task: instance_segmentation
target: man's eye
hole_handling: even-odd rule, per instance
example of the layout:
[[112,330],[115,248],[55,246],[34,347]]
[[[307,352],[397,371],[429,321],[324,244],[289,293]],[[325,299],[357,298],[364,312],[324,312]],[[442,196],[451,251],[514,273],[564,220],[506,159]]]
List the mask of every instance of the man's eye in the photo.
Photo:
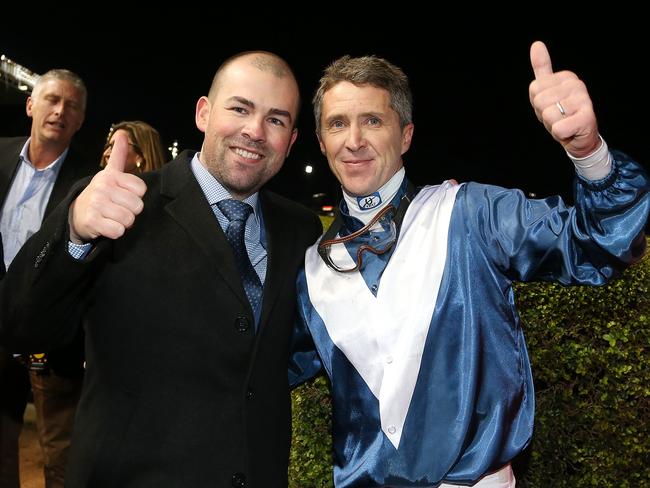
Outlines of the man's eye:
[[269,121],[270,123],[277,126],[285,126],[285,124],[283,120],[276,118],[273,117],[269,119]]

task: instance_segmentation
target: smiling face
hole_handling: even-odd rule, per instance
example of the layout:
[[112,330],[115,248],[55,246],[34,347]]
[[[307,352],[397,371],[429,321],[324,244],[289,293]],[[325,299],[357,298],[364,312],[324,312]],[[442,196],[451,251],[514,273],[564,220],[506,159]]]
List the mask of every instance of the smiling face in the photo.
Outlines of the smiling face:
[[264,69],[264,65],[256,62],[260,60],[275,59],[266,54],[252,53],[235,59],[222,70],[214,84],[209,97],[202,97],[197,104],[196,117],[197,127],[206,134],[199,159],[215,178],[236,198],[242,199],[254,193],[280,170],[297,136],[294,126],[299,104],[299,93],[296,81],[290,71],[283,72],[271,69]]
[[331,170],[348,193],[358,196],[369,195],[385,184],[403,165],[401,156],[409,149],[413,132],[412,122],[401,129],[398,114],[391,107],[389,94],[387,90],[369,85],[357,85],[343,80],[326,91],[323,97],[319,139],[321,150],[327,158]]
[[32,120],[31,138],[41,144],[64,149],[69,145],[74,135],[79,129],[84,121],[85,111],[85,98],[82,90],[70,82],[62,79],[51,78],[36,86],[32,95],[27,99],[26,110],[27,114]]

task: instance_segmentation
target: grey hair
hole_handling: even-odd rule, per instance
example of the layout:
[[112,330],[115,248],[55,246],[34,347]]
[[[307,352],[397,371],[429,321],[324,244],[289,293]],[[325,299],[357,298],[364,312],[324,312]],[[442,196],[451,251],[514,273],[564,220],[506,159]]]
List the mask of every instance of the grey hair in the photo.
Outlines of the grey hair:
[[353,57],[346,55],[332,62],[324,71],[312,101],[314,112],[317,134],[320,134],[323,98],[326,92],[340,82],[347,81],[357,86],[368,85],[387,90],[389,94],[391,108],[399,115],[401,129],[412,122],[412,95],[406,74],[398,67],[384,59],[376,56]]
[[82,93],[82,107],[85,112],[87,97],[87,89],[83,79],[75,73],[66,69],[52,69],[43,74],[34,85],[32,92],[33,97],[37,96],[42,86],[48,81],[54,79],[68,82],[77,88]]

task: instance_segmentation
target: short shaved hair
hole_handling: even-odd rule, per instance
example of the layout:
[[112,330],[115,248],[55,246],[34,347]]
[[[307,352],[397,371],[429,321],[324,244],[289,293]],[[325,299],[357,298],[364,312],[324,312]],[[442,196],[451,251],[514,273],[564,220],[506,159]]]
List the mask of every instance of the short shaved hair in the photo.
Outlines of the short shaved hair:
[[87,100],[87,90],[84,82],[80,76],[73,72],[66,69],[51,69],[41,76],[35,84],[31,95],[33,98],[37,97],[43,85],[48,81],[53,79],[68,82],[80,91],[82,95],[82,110],[85,112]]
[[[228,58],[220,65],[215,74],[208,95],[209,100],[214,101],[214,95],[218,89],[221,75],[226,68],[235,61],[244,57],[250,57],[250,64],[261,71],[270,73],[279,78],[289,77],[293,79],[297,87],[298,85],[295,74],[287,62],[279,56],[271,52],[259,50],[260,51],[247,51],[236,54]],[[301,106],[300,93],[298,89],[298,95],[296,119]]]

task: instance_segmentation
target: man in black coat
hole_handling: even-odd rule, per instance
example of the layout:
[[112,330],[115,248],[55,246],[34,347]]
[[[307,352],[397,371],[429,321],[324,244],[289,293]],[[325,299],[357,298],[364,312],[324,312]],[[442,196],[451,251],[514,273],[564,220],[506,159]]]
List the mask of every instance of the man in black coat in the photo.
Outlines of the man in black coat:
[[[63,199],[75,181],[96,172],[97,165],[82,158],[70,145],[73,137],[83,123],[87,98],[84,82],[75,74],[66,70],[51,70],[40,78],[26,104],[27,115],[32,119],[30,137],[0,138],[0,200],[2,204],[0,227],[4,257],[0,266],[4,272],[26,240],[39,229],[43,220]],[[12,355],[18,350],[5,348],[0,340],[0,488],[18,488],[18,439],[31,382],[36,410],[39,439],[45,456],[44,471],[48,488],[62,487],[72,431],[75,411],[80,395],[83,376],[83,339],[80,331],[68,344],[60,343],[58,349],[44,348],[48,355],[39,354],[37,362],[31,363],[29,370]],[[49,325],[46,318],[43,326]]]
[[[107,166],[57,210],[23,249],[2,282],[2,328],[15,344],[35,349],[64,342],[75,334],[71,314],[85,323],[87,371],[76,423],[66,487],[286,487],[290,431],[290,401],[287,371],[295,313],[295,279],[306,249],[322,232],[319,219],[305,208],[261,188],[280,168],[297,136],[295,124],[300,102],[297,82],[287,63],[268,52],[248,52],[231,57],[217,71],[208,96],[198,99],[195,124],[205,135],[200,154],[183,153],[159,171],[137,177],[123,172],[127,140],[117,138]],[[229,243],[232,226],[225,207],[231,204],[252,213],[245,219],[245,264],[239,249]],[[260,305],[256,304],[260,291],[250,291],[253,280],[262,286]],[[244,265],[253,268],[256,278],[245,274]]]

